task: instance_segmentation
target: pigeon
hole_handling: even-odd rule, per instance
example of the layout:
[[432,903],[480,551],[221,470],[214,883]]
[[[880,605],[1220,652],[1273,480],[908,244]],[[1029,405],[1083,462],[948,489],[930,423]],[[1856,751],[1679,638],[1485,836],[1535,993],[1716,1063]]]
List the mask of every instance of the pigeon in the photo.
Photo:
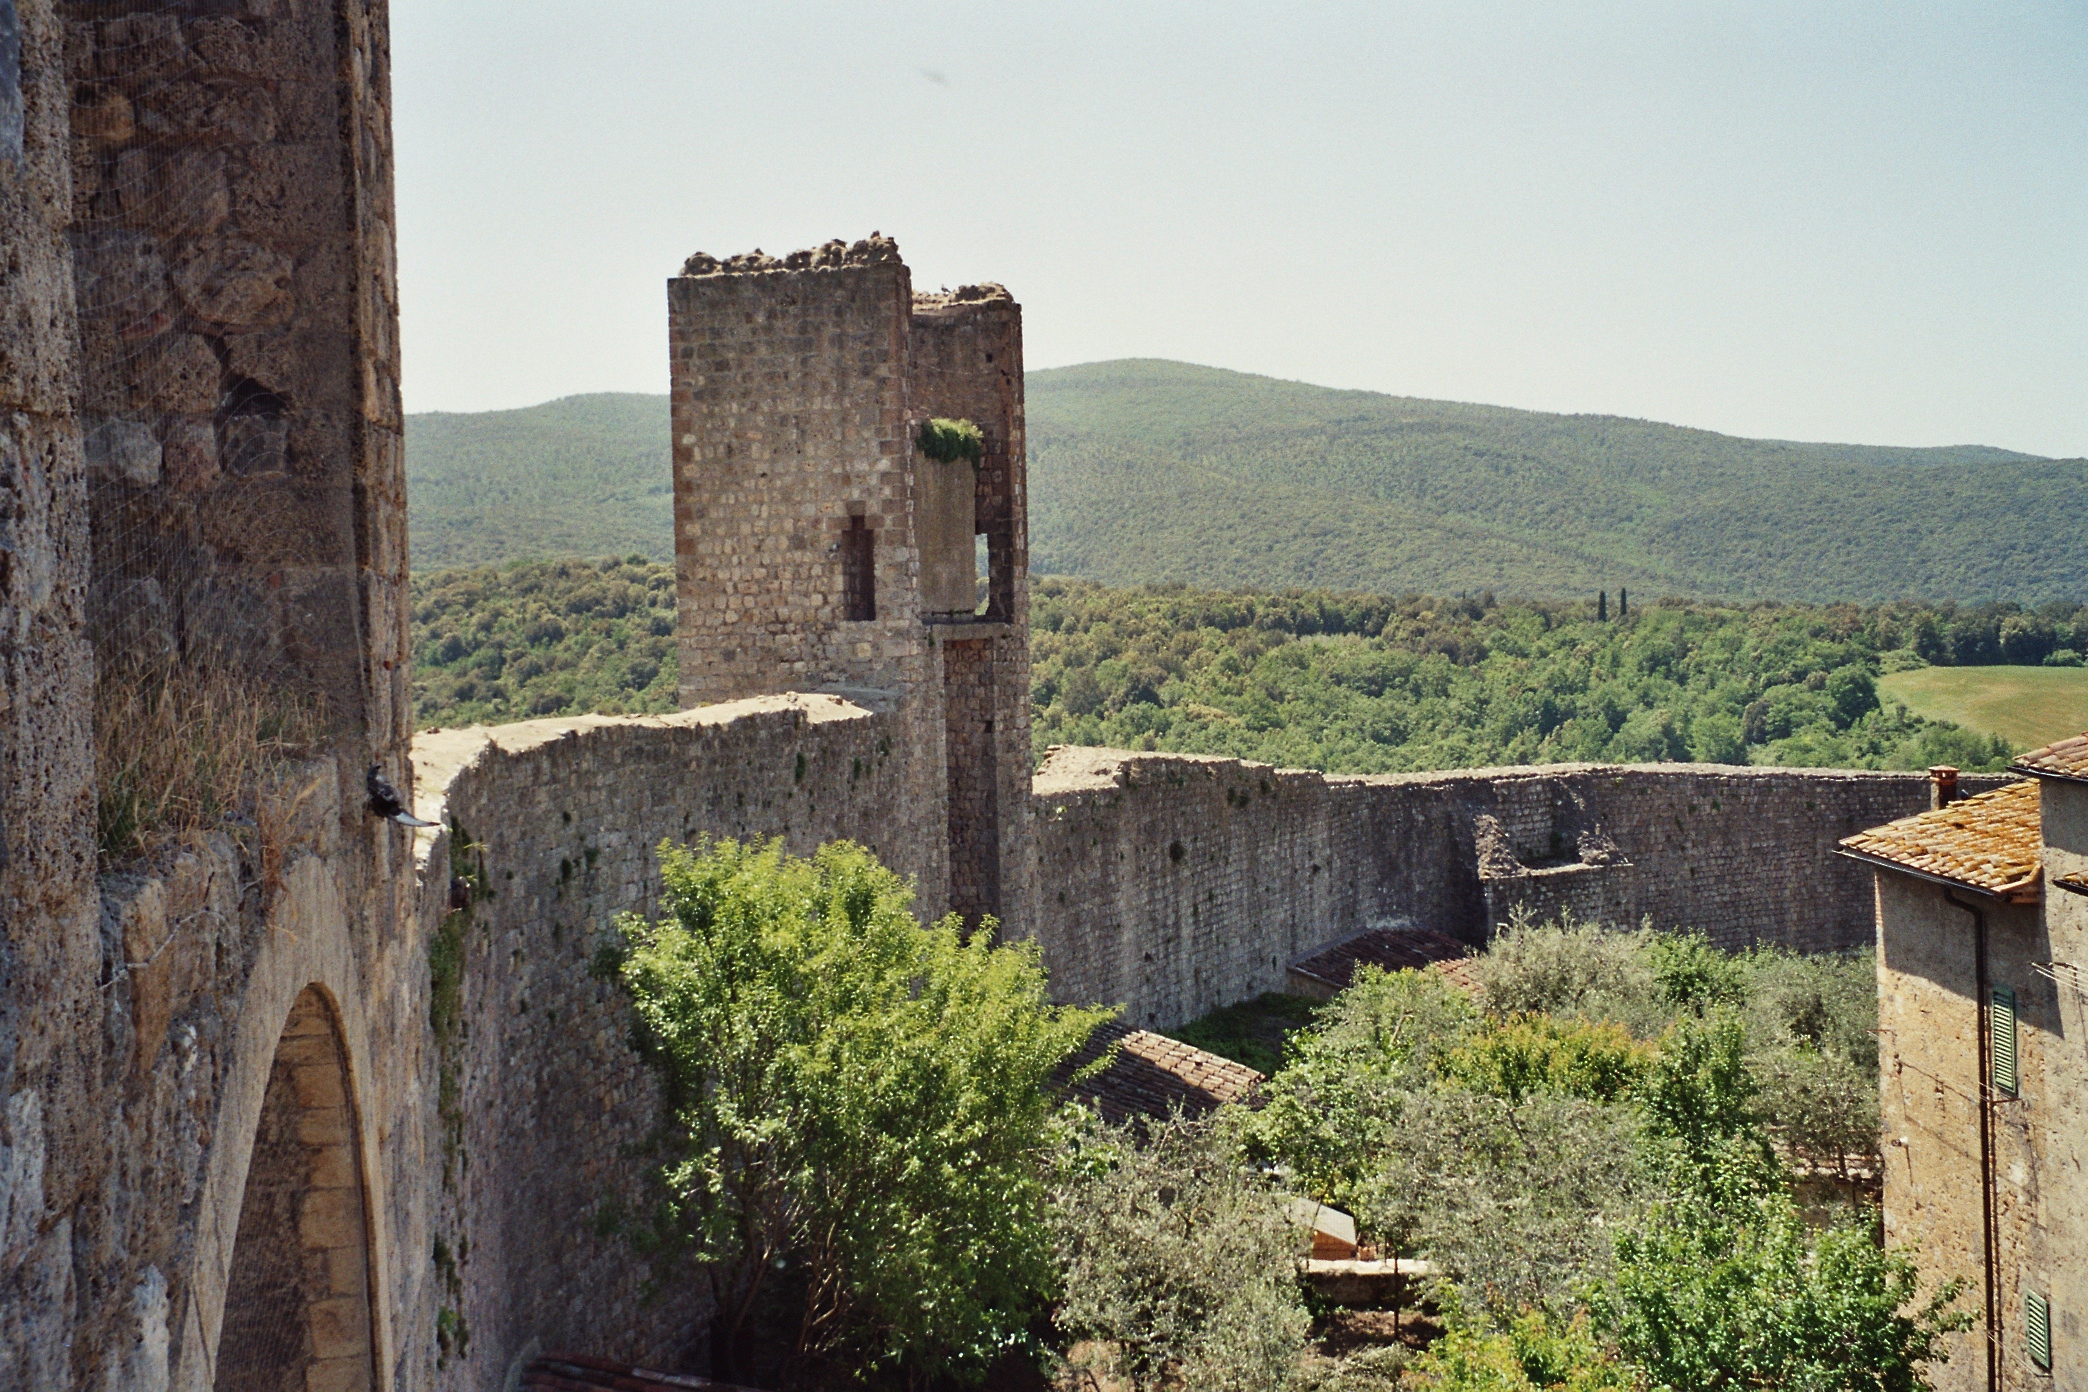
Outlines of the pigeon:
[[374,814],[406,827],[419,828],[432,827],[438,824],[417,818],[407,811],[399,792],[384,776],[379,765],[373,764],[369,769],[366,779],[370,810]]

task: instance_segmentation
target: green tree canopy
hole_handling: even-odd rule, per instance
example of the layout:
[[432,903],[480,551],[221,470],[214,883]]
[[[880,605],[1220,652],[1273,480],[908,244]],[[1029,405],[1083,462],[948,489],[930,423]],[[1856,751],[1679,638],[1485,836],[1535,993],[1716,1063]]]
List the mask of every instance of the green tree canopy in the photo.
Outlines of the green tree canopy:
[[665,1085],[667,1158],[659,1172],[667,1196],[650,1235],[667,1247],[693,1249],[718,1296],[713,1358],[726,1376],[758,1310],[785,1287],[798,1308],[791,1340],[798,1355],[976,1381],[999,1351],[1021,1337],[1053,1278],[1041,1203],[1053,1105],[1046,1083],[1108,1013],[1051,1006],[1034,944],[995,945],[990,920],[967,939],[956,915],[926,927],[910,912],[911,890],[860,846],[836,841],[808,858],[730,840],[661,850],[661,918],[623,917],[621,977],[631,992],[646,1049]]

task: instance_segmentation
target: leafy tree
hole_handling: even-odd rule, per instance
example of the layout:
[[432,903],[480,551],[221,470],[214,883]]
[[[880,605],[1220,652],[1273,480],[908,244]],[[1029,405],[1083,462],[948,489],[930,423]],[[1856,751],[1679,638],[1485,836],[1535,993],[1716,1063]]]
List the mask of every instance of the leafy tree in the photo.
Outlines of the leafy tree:
[[1365,1204],[1395,1126],[1415,1091],[1426,1088],[1436,1059],[1457,1045],[1477,1017],[1470,1000],[1436,972],[1385,972],[1366,964],[1358,967],[1351,986],[1317,1012],[1314,1028],[1289,1036],[1286,1065],[1263,1087],[1267,1103],[1243,1122],[1243,1137],[1252,1155],[1285,1166],[1305,1195],[1355,1213]]
[[1615,1281],[1593,1296],[1598,1322],[1659,1389],[1775,1388],[1803,1392],[1849,1389],[1906,1392],[1928,1386],[1925,1368],[1948,1357],[1944,1335],[1970,1326],[1971,1314],[1952,1309],[1963,1281],[1947,1281],[1924,1298],[1915,1266],[1905,1254],[1879,1248],[1871,1215],[1811,1234],[1786,1190],[1774,1190],[1737,1196],[1690,1190],[1652,1208],[1640,1223],[1619,1236]]
[[1296,1374],[1309,1322],[1293,1268],[1301,1239],[1284,1214],[1284,1199],[1263,1174],[1242,1164],[1225,1118],[1175,1119],[1136,1131],[1081,1114],[1053,1173],[1048,1214],[1064,1288],[1053,1321],[1075,1348],[1074,1366],[1141,1392],[1180,1387],[1230,1392],[1277,1392]]
[[1565,1307],[1582,1285],[1608,1271],[1614,1231],[1643,1203],[1646,1184],[1638,1159],[1640,1123],[1636,1109],[1542,1091],[1517,1102],[1451,1087],[1436,1087],[1412,1092],[1389,1128],[1368,1179],[1357,1187],[1356,1216],[1390,1245],[1419,1252],[1437,1265],[1443,1279],[1471,1306],[1499,1319],[1527,1306]]
[[1105,1015],[1050,1006],[1035,945],[994,946],[990,927],[964,938],[956,915],[925,927],[909,911],[910,889],[859,846],[836,841],[804,860],[767,846],[721,841],[690,848],[662,845],[662,918],[623,917],[620,974],[633,999],[642,1042],[664,1085],[667,1160],[659,1169],[666,1196],[650,1237],[698,1255],[718,1301],[712,1351],[726,1377],[772,1284],[787,1280],[801,1299],[792,1343],[799,1354],[975,1380],[1003,1347],[1020,1337],[1051,1279],[1041,1174],[1052,1143],[1047,1080]]
[[1618,1101],[1636,1087],[1656,1051],[1634,1039],[1620,1024],[1562,1020],[1546,1014],[1518,1012],[1496,1021],[1441,1056],[1437,1071],[1454,1086],[1519,1104],[1532,1094],[1551,1093],[1606,1103]]

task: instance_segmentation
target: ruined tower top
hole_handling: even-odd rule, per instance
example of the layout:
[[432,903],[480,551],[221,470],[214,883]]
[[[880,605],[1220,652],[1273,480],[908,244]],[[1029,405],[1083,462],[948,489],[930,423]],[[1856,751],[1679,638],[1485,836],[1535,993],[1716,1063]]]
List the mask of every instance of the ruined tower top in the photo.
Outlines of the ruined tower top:
[[[923,772],[910,815],[948,830],[948,905],[966,915],[1024,916],[1029,724],[1028,600],[1021,307],[998,284],[916,295],[895,241],[875,233],[851,244],[836,240],[779,258],[757,251],[724,258],[697,253],[668,284],[681,700],[685,706],[788,691],[833,690],[895,710],[895,750]],[[968,421],[969,427],[925,429],[934,420]],[[924,880],[923,907],[941,898]]]
[[[1001,634],[1025,616],[1020,307],[998,284],[916,295],[895,241],[876,233],[850,244],[838,239],[779,258],[757,250],[723,258],[697,252],[669,284],[677,560],[683,701],[690,704],[796,689],[872,688],[904,693],[935,676],[925,667],[938,636]],[[919,441],[925,422],[944,416],[972,421],[981,434],[976,458],[938,458]],[[975,556],[981,535],[989,558],[983,596]]]

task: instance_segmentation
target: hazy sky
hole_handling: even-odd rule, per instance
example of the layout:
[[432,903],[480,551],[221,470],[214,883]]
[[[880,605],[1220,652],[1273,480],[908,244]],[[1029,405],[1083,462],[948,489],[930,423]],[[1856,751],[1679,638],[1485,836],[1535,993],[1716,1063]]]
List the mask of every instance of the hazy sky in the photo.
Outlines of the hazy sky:
[[1981,442],[2045,454],[2088,455],[2088,4],[1725,4],[848,4],[403,0],[392,7],[406,402],[409,410],[484,410],[599,390],[666,391],[664,282],[689,252],[785,251],[877,229],[897,238],[919,288],[998,279],[1023,302],[1031,368],[1135,355],[1173,358],[1325,384],[1540,409],[1647,417],[1746,435],[1916,445]]

